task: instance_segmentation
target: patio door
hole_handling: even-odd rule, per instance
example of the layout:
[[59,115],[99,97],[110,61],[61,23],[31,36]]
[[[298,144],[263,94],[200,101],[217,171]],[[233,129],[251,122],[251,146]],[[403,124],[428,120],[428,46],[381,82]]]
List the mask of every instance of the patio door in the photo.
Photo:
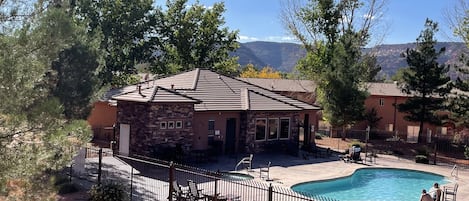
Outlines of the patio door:
[[236,133],[236,119],[234,118],[228,118],[226,124],[226,131],[225,150],[225,154],[234,154],[235,152]]
[[130,125],[128,124],[120,124],[120,128],[119,143],[119,154],[124,155],[128,155],[129,153],[129,149],[130,131]]

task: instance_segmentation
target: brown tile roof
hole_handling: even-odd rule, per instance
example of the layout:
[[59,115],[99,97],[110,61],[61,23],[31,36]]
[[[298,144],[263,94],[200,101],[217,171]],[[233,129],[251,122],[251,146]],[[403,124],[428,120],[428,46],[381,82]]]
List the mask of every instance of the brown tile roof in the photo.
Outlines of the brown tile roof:
[[278,91],[278,92],[282,91],[291,92],[315,92],[316,86],[316,85],[313,81],[309,80],[287,79],[275,79],[255,78],[237,78],[239,79],[273,91]]
[[114,97],[115,100],[131,101],[138,102],[150,102],[169,103],[167,102],[176,103],[188,102],[191,103],[197,103],[201,102],[201,101],[188,96],[184,95],[172,90],[169,90],[159,86],[149,87],[143,88],[142,86],[139,90],[138,88],[132,91],[129,91]]
[[396,83],[368,83],[367,85],[369,94],[371,95],[380,96],[388,96],[405,97],[410,96],[405,93],[401,91],[401,90]]
[[[195,111],[246,110],[315,110],[321,109],[317,106],[313,105],[280,95],[274,92],[238,79],[221,75],[209,70],[196,69],[195,70],[147,82],[151,86],[142,90],[141,93],[148,96],[143,97],[137,90],[114,96],[112,97],[117,100],[138,101],[151,101],[155,102],[161,99],[165,101],[169,101],[174,100],[174,102],[188,100],[198,100],[202,101],[194,105]],[[156,93],[151,100],[148,98],[155,87],[166,92],[164,93]]]

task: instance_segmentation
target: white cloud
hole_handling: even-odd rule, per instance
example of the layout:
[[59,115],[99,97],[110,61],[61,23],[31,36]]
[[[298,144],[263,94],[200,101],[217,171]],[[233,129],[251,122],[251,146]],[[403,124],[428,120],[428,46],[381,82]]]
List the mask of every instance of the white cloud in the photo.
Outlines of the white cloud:
[[295,38],[291,36],[269,36],[261,38],[247,36],[241,35],[239,37],[239,42],[243,43],[245,42],[260,41],[279,42],[300,43],[299,42],[296,38]]
[[258,41],[259,39],[255,37],[246,36],[242,35],[240,35],[239,38],[240,42],[247,42],[254,41]]
[[289,36],[268,36],[267,38],[266,36],[266,41],[281,42],[298,42],[295,37]]

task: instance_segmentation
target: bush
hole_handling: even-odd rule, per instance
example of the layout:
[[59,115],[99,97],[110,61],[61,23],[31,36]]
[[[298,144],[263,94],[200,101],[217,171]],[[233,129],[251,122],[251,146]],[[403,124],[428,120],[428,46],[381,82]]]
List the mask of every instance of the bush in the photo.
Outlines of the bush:
[[469,159],[469,146],[465,145],[464,152],[465,159]]
[[391,152],[395,155],[401,156],[405,154],[400,150],[394,150]]
[[357,140],[354,140],[349,143],[351,143],[351,147],[355,146],[358,147],[363,148],[364,147],[364,143],[361,142]]
[[416,155],[422,155],[427,156],[429,155],[429,151],[428,151],[427,147],[420,147],[415,150],[416,151]]
[[79,190],[77,186],[76,186],[72,183],[65,183],[61,185],[58,188],[58,194],[62,194],[60,195],[71,193],[78,192],[78,190]]
[[57,174],[53,174],[55,175],[51,175],[51,177],[49,179],[50,183],[54,185],[55,186],[60,186],[62,184],[67,183],[71,180],[68,177],[68,176]]
[[315,139],[322,139],[322,137],[323,137],[321,133],[315,133]]
[[427,156],[425,155],[416,155],[415,158],[415,162],[418,163],[429,164],[429,160]]
[[123,201],[128,200],[126,195],[125,188],[124,186],[118,183],[112,182],[108,182],[101,185],[93,185],[90,191],[89,190],[90,197],[90,201]]

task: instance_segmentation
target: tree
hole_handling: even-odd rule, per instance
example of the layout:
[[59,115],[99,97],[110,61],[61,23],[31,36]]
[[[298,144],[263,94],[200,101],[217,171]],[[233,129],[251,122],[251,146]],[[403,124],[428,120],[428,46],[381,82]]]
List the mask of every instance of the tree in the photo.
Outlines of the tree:
[[[457,77],[453,84],[456,90],[454,90],[452,95],[450,99],[450,108],[452,113],[451,116],[453,121],[457,123],[457,126],[460,126],[468,128],[469,126],[469,58],[464,52],[460,57],[460,64],[454,67],[457,69]],[[463,41],[469,48],[469,3],[466,1],[460,0],[458,5],[454,9],[452,12],[447,14],[447,18],[450,26],[454,29],[454,35]]]
[[52,90],[52,95],[58,97],[64,108],[64,114],[67,119],[81,119],[86,120],[90,113],[93,99],[98,88],[98,82],[96,74],[96,70],[99,65],[97,60],[98,56],[91,48],[81,44],[76,44],[71,47],[60,52],[58,60],[52,63],[52,69],[55,71],[52,79],[56,80],[56,83]]
[[237,37],[237,31],[229,31],[227,27],[222,27],[225,22],[222,15],[225,10],[223,3],[215,3],[210,9],[197,3],[187,7],[187,0],[168,0],[166,4],[167,10],[157,9],[157,19],[158,23],[155,28],[156,33],[159,37],[158,48],[156,55],[156,60],[151,69],[153,73],[174,73],[199,68],[209,69],[226,74],[230,74],[236,72],[238,66],[236,57],[230,57],[228,53],[238,48]]
[[276,79],[280,79],[282,78],[282,74],[278,71],[276,71],[271,67],[267,66],[263,68],[259,71],[251,64],[247,64],[245,68],[242,71],[240,75],[240,77],[245,78],[257,78]]
[[[364,101],[367,95],[364,83],[374,77],[380,69],[373,60],[373,56],[363,55],[362,50],[369,42],[371,34],[371,30],[380,14],[380,10],[384,4],[376,0],[371,0],[366,4],[357,0],[345,0],[341,1],[327,0],[311,0],[306,5],[291,4],[284,9],[283,18],[287,29],[303,44],[307,51],[306,57],[300,60],[296,68],[305,76],[317,82],[318,101],[324,109],[323,115],[334,127],[342,127],[344,133],[347,126],[363,119],[364,109]],[[360,11],[364,11],[366,17],[356,16]]]
[[398,105],[398,111],[408,113],[404,118],[408,121],[419,122],[420,127],[419,132],[419,142],[423,131],[423,126],[425,122],[432,124],[440,125],[445,117],[437,113],[446,109],[444,103],[447,96],[451,89],[450,80],[448,76],[449,67],[443,64],[440,65],[437,60],[440,55],[444,53],[445,47],[438,50],[435,49],[436,40],[434,39],[434,35],[438,30],[437,23],[427,19],[425,23],[425,28],[417,39],[415,49],[407,49],[404,55],[408,65],[408,70],[403,71],[403,77],[404,83],[399,84],[403,92],[411,96],[403,103]]
[[[66,8],[51,6],[40,12],[35,12],[35,17],[21,24],[21,28],[13,32],[0,35],[0,86],[0,128],[0,174],[0,196],[5,195],[17,200],[38,200],[42,199],[43,192],[47,191],[46,184],[43,180],[43,175],[52,170],[59,170],[69,163],[73,152],[72,147],[81,145],[89,140],[91,136],[91,131],[85,120],[68,120],[64,118],[64,109],[60,100],[51,94],[51,83],[47,75],[51,70],[51,63],[58,58],[59,53],[71,47],[80,36],[77,31],[77,26],[69,19],[70,15],[66,12]],[[22,189],[23,195],[9,195],[7,182],[17,182]]]
[[117,77],[120,81],[125,80],[132,80],[131,78],[125,79],[136,72],[135,66],[140,63],[151,62],[154,51],[153,44],[157,44],[154,27],[156,23],[154,15],[153,0],[121,0],[117,1],[113,0],[83,0],[77,1],[78,9],[77,16],[85,22],[89,31],[88,33],[90,38],[97,37],[101,37],[99,48],[105,52],[105,64],[100,73],[103,83],[106,84],[110,83],[116,85],[113,79]]
[[459,73],[460,73],[459,77],[455,81],[454,86],[456,90],[454,91],[450,100],[451,104],[452,117],[455,122],[460,126],[464,127],[469,128],[469,68],[467,62],[466,65],[458,69]]
[[365,118],[369,125],[371,129],[377,128],[379,122],[383,117],[378,116],[377,113],[376,109],[373,107],[365,113]]
[[453,28],[453,34],[467,44],[469,44],[469,26],[468,28],[469,22],[469,3],[465,0],[459,0],[457,4],[455,5],[453,10],[448,10],[445,14],[446,20],[448,25],[452,30]]

